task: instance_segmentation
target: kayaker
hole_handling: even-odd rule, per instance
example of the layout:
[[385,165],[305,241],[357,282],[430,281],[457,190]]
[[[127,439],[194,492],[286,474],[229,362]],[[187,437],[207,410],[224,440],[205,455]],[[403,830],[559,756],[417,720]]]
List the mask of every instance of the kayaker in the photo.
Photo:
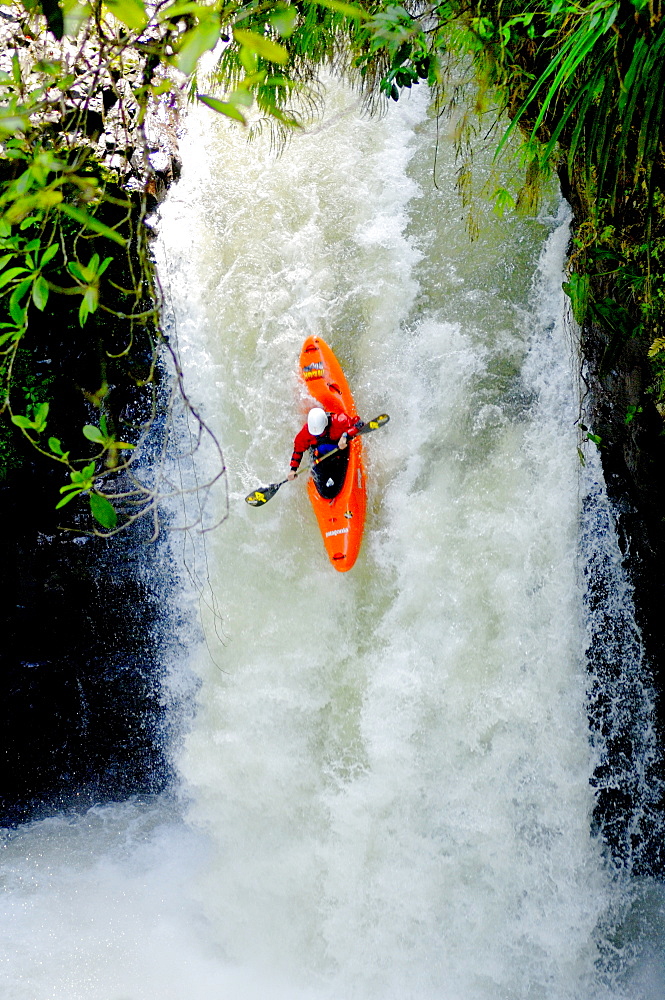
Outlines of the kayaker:
[[[316,460],[335,448],[346,449],[349,440],[356,436],[363,424],[359,417],[350,417],[344,413],[327,413],[320,407],[313,407],[309,412],[307,421],[296,436],[287,479],[292,481],[300,465],[304,452],[310,447]],[[313,474],[320,492],[325,494],[322,488],[328,483],[320,478],[327,467],[332,476],[333,468],[326,462],[320,470],[315,468]],[[331,458],[329,463],[334,463],[335,459]],[[329,489],[333,486],[331,482]]]

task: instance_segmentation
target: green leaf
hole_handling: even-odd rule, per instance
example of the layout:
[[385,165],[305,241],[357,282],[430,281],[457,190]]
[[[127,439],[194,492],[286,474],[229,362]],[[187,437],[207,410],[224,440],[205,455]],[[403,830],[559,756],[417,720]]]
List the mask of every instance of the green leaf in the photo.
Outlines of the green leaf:
[[63,195],[61,191],[51,189],[47,189],[36,194],[34,198],[34,207],[47,210],[54,206],[62,203],[63,199]]
[[28,417],[20,415],[12,415],[11,419],[12,423],[20,428],[25,429],[33,429],[33,421],[28,418]]
[[0,334],[0,346],[3,346],[9,339],[18,340],[24,332],[24,327],[17,327],[12,324],[0,324],[0,328],[9,328],[7,333]]
[[280,44],[273,41],[265,36],[249,30],[234,28],[233,31],[234,37],[239,44],[267,60],[280,65],[286,64],[289,60],[289,54],[285,47]]
[[85,490],[78,488],[61,499],[56,505],[55,509],[59,509],[68,503],[77,496],[79,496]]
[[197,99],[213,110],[225,115],[238,121],[245,125],[247,124],[246,120],[242,113],[232,104],[221,101],[208,95],[197,94]]
[[89,497],[91,513],[96,520],[106,529],[114,529],[117,525],[117,514],[113,506],[107,498],[101,494],[92,492]]
[[[83,489],[90,489],[93,485],[95,474],[95,459],[80,470],[75,470],[70,473],[70,478],[73,485]],[[71,486],[61,487],[61,492],[71,488]]]
[[110,239],[124,247],[126,246],[126,241],[118,232],[102,223],[94,217],[74,206],[61,202],[58,207],[60,211],[87,228],[92,230]]
[[88,286],[84,293],[84,302],[85,302],[89,313],[93,313],[96,311],[98,303],[98,289],[94,286]]
[[27,312],[28,304],[21,306],[21,300],[31,287],[33,280],[32,278],[27,278],[20,283],[14,290],[11,296],[9,306],[9,310],[11,317],[17,325],[22,326],[25,322]]
[[105,5],[116,18],[132,30],[140,32],[145,28],[149,20],[146,11],[144,3],[139,0],[105,0]]
[[48,445],[52,452],[62,458],[66,459],[69,453],[65,453],[63,452],[60,440],[54,437],[50,437],[48,440]]
[[287,6],[278,10],[269,17],[270,22],[279,35],[283,37],[289,37],[295,29],[298,12],[296,7],[292,6]]
[[82,431],[84,436],[89,440],[97,444],[104,444],[105,440],[105,437],[99,428],[93,425],[85,425]]
[[576,321],[581,325],[584,321],[588,307],[589,297],[589,276],[572,273],[568,282],[562,283],[562,288],[571,300],[572,311]]
[[258,67],[258,55],[245,46],[241,46],[239,50],[239,59],[242,66],[248,76],[256,75]]
[[45,279],[40,274],[36,279],[33,285],[32,294],[33,301],[36,307],[41,311],[43,311],[47,303],[49,295],[49,286]]
[[175,63],[180,70],[187,75],[193,73],[201,55],[214,47],[219,39],[220,29],[220,19],[219,14],[211,14],[204,20],[200,21],[198,25],[185,34],[183,42],[175,59]]
[[86,301],[84,296],[81,302],[79,307],[78,316],[80,326],[83,327],[87,320],[89,313],[89,309]]
[[71,274],[78,280],[86,284],[91,278],[90,273],[86,267],[77,261],[71,261],[66,265]]
[[285,78],[276,78],[274,77],[268,78],[266,69],[246,75],[243,79],[238,81],[237,85],[238,89],[248,90],[259,85],[265,81],[265,82],[269,84],[274,80],[279,79],[283,80]]
[[37,433],[41,433],[44,429],[46,425],[46,419],[49,411],[50,405],[48,402],[43,402],[34,407],[33,412],[33,426]]
[[7,284],[19,275],[28,273],[28,269],[24,267],[14,267],[0,274],[0,288]]
[[41,257],[40,266],[42,268],[49,262],[50,262],[57,253],[59,249],[59,245],[57,243],[53,243],[48,246]]
[[174,87],[174,83],[166,78],[156,85],[151,85],[149,89],[153,97],[158,97],[166,93],[170,93]]

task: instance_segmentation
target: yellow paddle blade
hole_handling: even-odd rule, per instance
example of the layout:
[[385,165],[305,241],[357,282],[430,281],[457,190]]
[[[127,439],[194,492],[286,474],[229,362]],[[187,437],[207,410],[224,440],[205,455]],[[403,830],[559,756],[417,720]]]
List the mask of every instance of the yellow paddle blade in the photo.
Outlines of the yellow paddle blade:
[[256,507],[261,506],[266,503],[272,498],[283,483],[277,483],[264,487],[249,494],[245,499],[248,504]]

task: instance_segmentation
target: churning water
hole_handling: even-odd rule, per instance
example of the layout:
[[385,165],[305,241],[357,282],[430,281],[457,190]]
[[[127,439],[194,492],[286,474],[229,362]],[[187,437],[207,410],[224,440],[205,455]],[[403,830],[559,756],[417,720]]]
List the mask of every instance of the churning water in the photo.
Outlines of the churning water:
[[[649,690],[641,675],[639,639],[631,625],[630,598],[593,454],[584,470],[578,461],[578,359],[563,317],[562,272],[568,240],[568,209],[553,196],[537,218],[485,216],[472,242],[462,217],[450,139],[441,135],[435,187],[432,178],[436,132],[423,91],[376,120],[363,117],[353,94],[334,86],[324,121],[296,137],[279,158],[262,139],[249,146],[236,128],[205,113],[191,114],[183,146],[184,176],[161,210],[159,260],[173,339],[180,350],[189,395],[221,441],[228,468],[227,497],[209,497],[209,524],[229,510],[225,523],[205,536],[182,536],[188,570],[182,600],[201,605],[204,629],[179,636],[187,649],[165,665],[165,698],[195,708],[173,753],[181,785],[159,800],[100,807],[83,816],[50,818],[12,833],[4,845],[2,996],[10,1000],[658,1000],[665,995],[661,942],[662,902],[657,883],[616,868],[594,826],[594,771],[616,781],[599,729],[589,725],[586,645],[605,641],[599,621],[619,621],[628,638],[611,646],[639,706],[633,832],[639,832],[643,763],[652,753]],[[350,574],[337,574],[327,561],[301,479],[283,487],[266,508],[251,509],[242,498],[259,484],[284,478],[303,400],[296,369],[300,344],[311,333],[323,335],[343,363],[362,415],[390,412],[391,424],[365,440],[371,497],[363,551]],[[601,562],[606,585],[601,607],[585,598],[585,568]],[[200,482],[215,472],[205,448],[197,459]],[[618,683],[604,729],[622,717]]]

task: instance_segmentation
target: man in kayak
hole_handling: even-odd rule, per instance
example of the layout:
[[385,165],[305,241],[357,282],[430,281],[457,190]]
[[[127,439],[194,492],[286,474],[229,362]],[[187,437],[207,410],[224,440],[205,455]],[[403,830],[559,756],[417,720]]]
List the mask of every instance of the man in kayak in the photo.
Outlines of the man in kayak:
[[[292,481],[301,462],[304,453],[308,448],[312,448],[314,459],[322,458],[325,454],[337,448],[345,450],[350,439],[356,436],[363,424],[359,417],[350,417],[344,413],[327,413],[319,406],[310,409],[307,421],[296,436],[287,479]],[[336,456],[319,467],[315,466],[312,473],[320,494],[328,499],[334,497],[342,486],[347,462],[337,463]]]

